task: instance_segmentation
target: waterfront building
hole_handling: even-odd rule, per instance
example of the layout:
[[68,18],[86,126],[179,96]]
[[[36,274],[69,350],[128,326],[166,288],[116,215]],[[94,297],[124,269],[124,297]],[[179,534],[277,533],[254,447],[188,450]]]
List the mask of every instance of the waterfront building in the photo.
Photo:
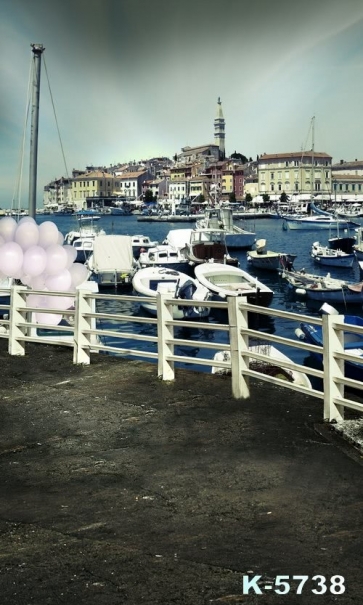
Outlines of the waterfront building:
[[119,195],[129,201],[137,199],[142,196],[142,186],[144,182],[151,179],[151,175],[147,170],[143,170],[134,172],[122,172],[121,175],[117,169],[114,174],[115,174],[114,191],[116,195]]
[[162,199],[167,196],[168,188],[168,180],[164,178],[165,179],[161,179],[145,180],[142,184],[142,195],[144,196],[146,191],[149,190],[151,191],[155,199]]
[[43,205],[45,211],[53,212],[63,208],[67,208],[71,211],[73,209],[72,192],[72,184],[70,178],[62,177],[52,181],[44,187],[43,198]]
[[79,174],[72,179],[72,200],[77,209],[83,209],[87,208],[87,198],[94,198],[96,203],[96,198],[98,198],[97,203],[106,198],[112,197],[114,190],[114,176],[111,174],[103,170],[96,170]]
[[292,152],[261,155],[258,160],[258,189],[261,196],[265,193],[270,195],[271,199],[279,198],[283,191],[289,195],[299,194],[312,195],[319,195],[328,199],[331,197],[332,157],[328,154],[324,152],[300,152]]
[[186,179],[171,179],[168,184],[169,185],[168,192],[168,196],[170,200],[180,202],[189,198],[189,194],[190,188],[189,189],[190,180]]

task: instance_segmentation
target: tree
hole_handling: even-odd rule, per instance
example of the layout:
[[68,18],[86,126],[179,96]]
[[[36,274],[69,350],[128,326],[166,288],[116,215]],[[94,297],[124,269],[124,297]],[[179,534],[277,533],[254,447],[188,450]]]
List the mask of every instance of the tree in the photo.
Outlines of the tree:
[[251,203],[253,198],[252,199],[252,195],[249,193],[247,193],[245,197],[245,202],[247,203]]
[[280,196],[280,201],[282,204],[286,204],[289,200],[289,196],[283,191]]
[[233,159],[239,159],[244,164],[248,162],[248,160],[246,156],[240,153],[237,153],[236,151],[230,156],[232,160]]
[[234,192],[231,192],[229,195],[229,202],[233,204],[234,203],[236,203],[236,197]]
[[152,190],[148,189],[145,191],[144,198],[144,202],[149,203],[154,201],[154,198]]
[[205,196],[202,194],[201,193],[198,197],[198,202],[199,204],[203,204],[205,201]]
[[264,202],[267,203],[270,201],[270,197],[269,194],[265,193],[262,196]]

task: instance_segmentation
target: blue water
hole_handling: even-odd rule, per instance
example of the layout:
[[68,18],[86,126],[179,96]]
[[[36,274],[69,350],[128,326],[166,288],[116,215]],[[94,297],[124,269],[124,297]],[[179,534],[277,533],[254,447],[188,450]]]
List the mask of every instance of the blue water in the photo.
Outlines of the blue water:
[[[309,255],[313,241],[319,241],[325,246],[328,242],[329,237],[335,237],[336,233],[328,230],[310,231],[283,231],[281,220],[267,218],[247,221],[236,221],[236,224],[256,233],[256,238],[266,239],[268,249],[297,255],[294,265],[296,269],[304,268],[308,272],[324,275],[329,271],[325,268],[315,264]],[[137,222],[137,216],[120,216],[102,215],[97,224],[98,228],[104,229],[107,234],[135,235],[140,234],[149,236],[151,240],[163,241],[170,229],[193,228],[193,222]],[[271,308],[280,309],[306,315],[317,315],[320,304],[313,306],[302,299],[293,298],[284,280],[273,272],[254,270],[247,261],[246,251],[233,251],[232,255],[238,257],[241,268],[256,276],[273,290],[274,294]],[[296,340],[294,331],[299,326],[292,321],[264,316],[254,316],[250,327]],[[229,340],[227,334],[213,329],[201,330],[194,328],[177,328],[175,333],[178,338],[197,340],[208,340],[216,343],[216,351]],[[99,309],[103,311],[147,317],[147,313],[140,309],[139,305],[135,299],[135,303],[127,302],[101,303]],[[129,333],[156,335],[156,326],[149,324],[104,322],[103,326]],[[55,222],[64,236],[68,231],[77,229],[76,217],[68,216],[43,216],[37,215],[37,223],[49,220]],[[156,344],[148,342],[138,342],[125,337],[106,343],[121,347],[156,352]],[[200,348],[201,347],[176,347],[175,354],[197,357],[212,358],[215,351]],[[356,262],[352,269],[331,268],[331,276],[353,281],[359,281],[359,268]],[[312,361],[303,350],[279,347],[295,361],[307,365],[312,365]],[[349,307],[349,313],[363,316],[362,307]],[[199,371],[209,371],[209,369],[188,364],[178,364]],[[224,318],[211,316],[210,321],[218,320],[223,322]],[[119,294],[132,292],[118,290]],[[347,311],[343,308],[338,308],[343,313]]]

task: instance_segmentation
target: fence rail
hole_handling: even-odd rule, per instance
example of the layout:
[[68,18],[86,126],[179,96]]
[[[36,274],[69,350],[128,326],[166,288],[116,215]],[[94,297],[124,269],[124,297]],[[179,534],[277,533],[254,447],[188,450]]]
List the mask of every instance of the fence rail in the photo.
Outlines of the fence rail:
[[[237,297],[230,297],[224,302],[203,301],[202,305],[228,313],[228,323],[173,319],[173,306],[181,304],[164,292],[157,295],[157,318],[136,316],[125,313],[102,312],[97,307],[101,301],[136,302],[148,302],[150,299],[125,295],[106,294],[83,290],[77,290],[74,309],[59,310],[60,297],[69,297],[69,293],[47,292],[47,296],[54,297],[57,302],[53,307],[41,308],[32,305],[31,295],[45,295],[40,291],[31,291],[22,286],[14,286],[11,290],[9,304],[0,305],[0,309],[5,316],[0,322],[0,338],[8,339],[8,352],[12,355],[25,355],[25,343],[32,342],[65,346],[73,348],[73,362],[79,364],[89,364],[93,353],[109,353],[156,360],[158,364],[158,376],[163,380],[175,380],[175,363],[190,364],[218,368],[231,373],[232,396],[243,399],[250,396],[249,378],[253,377],[273,384],[316,397],[324,402],[323,415],[325,420],[344,420],[344,409],[348,408],[363,413],[363,403],[349,398],[346,393],[347,387],[363,391],[363,382],[347,378],[344,373],[345,361],[363,365],[363,357],[357,357],[344,350],[344,330],[363,337],[363,327],[344,324],[344,316],[326,315],[321,318],[301,315],[280,310],[251,305]],[[252,338],[257,339],[265,346],[275,344],[320,354],[323,360],[323,370],[305,366],[291,361],[277,361],[287,371],[300,372],[322,380],[323,390],[309,388],[259,372],[250,365],[250,359],[265,363],[272,362],[266,350],[250,350],[249,345]],[[323,347],[248,328],[248,312],[296,322],[304,322],[321,326],[323,331]],[[175,334],[175,326],[225,332],[229,342],[222,344],[205,340],[178,338]],[[176,346],[197,347],[201,349],[227,351],[231,357],[229,361],[175,354]],[[127,322],[155,325],[156,335],[147,335],[101,327],[106,320],[117,325]],[[104,344],[105,337],[112,339],[126,339],[155,345],[155,351]],[[66,325],[52,324],[53,318],[60,315],[66,320]],[[183,300],[183,306],[196,306],[194,301]],[[35,315],[41,313],[42,323],[37,323]],[[46,317],[50,318],[47,324]]]

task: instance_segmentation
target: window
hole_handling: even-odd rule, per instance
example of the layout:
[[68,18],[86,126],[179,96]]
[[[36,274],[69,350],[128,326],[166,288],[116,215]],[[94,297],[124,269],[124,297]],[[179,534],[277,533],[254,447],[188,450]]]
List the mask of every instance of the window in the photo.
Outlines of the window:
[[289,166],[289,162],[287,160],[285,163],[286,168],[287,167]]
[[271,183],[271,191],[274,191],[274,183]]
[[271,172],[270,174],[270,178],[271,180],[274,179],[274,172]]
[[352,184],[352,191],[355,191],[355,184]]
[[349,186],[347,183],[345,186],[345,190],[348,191],[349,190]]
[[285,179],[289,179],[290,173],[289,175],[289,171],[285,171]]
[[295,183],[295,191],[298,191],[299,189],[299,184],[297,183]]
[[294,166],[299,166],[299,163],[296,159],[294,162]]

